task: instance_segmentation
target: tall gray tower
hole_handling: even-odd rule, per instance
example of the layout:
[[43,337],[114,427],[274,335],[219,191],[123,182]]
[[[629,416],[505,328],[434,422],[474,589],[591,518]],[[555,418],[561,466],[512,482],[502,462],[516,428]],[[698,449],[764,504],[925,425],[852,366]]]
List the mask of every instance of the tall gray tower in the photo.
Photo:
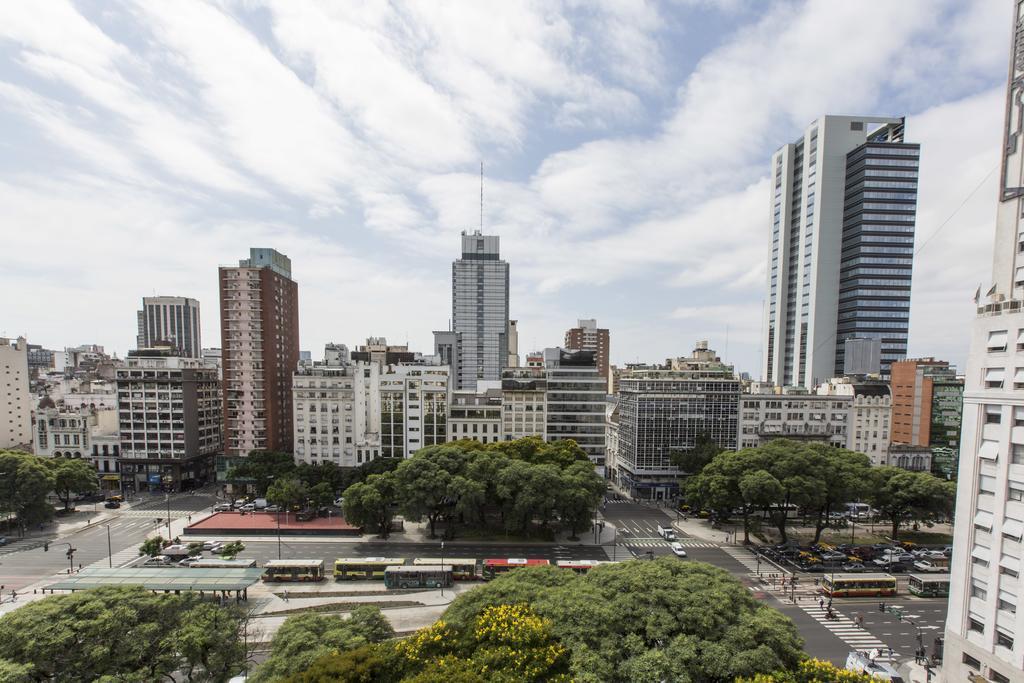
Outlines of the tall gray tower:
[[462,233],[462,257],[452,263],[452,329],[458,348],[451,358],[455,389],[475,391],[478,381],[500,381],[502,369],[507,366],[508,352],[509,298],[509,264],[499,258],[499,236],[484,236],[479,230],[471,234]]
[[137,312],[138,329],[137,342],[137,349],[148,348],[161,341],[174,343],[183,356],[194,358],[200,358],[202,352],[200,330],[200,306],[197,300],[185,297],[165,296],[143,297],[143,308]]

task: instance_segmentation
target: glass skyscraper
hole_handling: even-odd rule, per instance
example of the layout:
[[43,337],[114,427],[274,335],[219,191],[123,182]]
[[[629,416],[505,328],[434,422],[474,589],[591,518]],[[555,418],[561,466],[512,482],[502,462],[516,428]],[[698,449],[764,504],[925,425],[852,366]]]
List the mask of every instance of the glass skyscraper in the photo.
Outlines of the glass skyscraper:
[[478,231],[471,234],[463,232],[461,258],[452,263],[452,313],[451,347],[443,354],[454,370],[454,387],[459,390],[475,390],[479,381],[500,381],[502,369],[507,366],[508,352],[509,308],[509,265],[499,257],[499,236],[484,236]]

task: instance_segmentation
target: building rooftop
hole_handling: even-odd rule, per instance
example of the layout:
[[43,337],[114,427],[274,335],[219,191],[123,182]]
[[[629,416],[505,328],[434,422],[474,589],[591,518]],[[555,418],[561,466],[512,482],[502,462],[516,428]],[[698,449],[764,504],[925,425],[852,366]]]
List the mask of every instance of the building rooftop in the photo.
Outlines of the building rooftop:
[[148,590],[213,591],[220,590],[229,591],[244,590],[260,580],[263,571],[258,568],[142,568],[127,567],[123,568],[102,568],[86,569],[63,578],[45,587],[54,590],[82,590],[104,586],[116,586],[139,585]]

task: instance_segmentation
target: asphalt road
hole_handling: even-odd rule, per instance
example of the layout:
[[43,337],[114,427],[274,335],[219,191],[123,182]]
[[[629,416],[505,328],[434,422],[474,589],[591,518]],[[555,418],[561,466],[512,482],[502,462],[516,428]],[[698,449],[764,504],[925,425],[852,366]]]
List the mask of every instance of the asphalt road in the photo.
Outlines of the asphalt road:
[[[59,537],[54,533],[36,533],[25,539],[15,540],[8,546],[0,549],[0,583],[5,591],[21,589],[45,577],[68,569],[70,564],[66,554],[68,542],[74,548],[73,567],[84,566],[108,558],[108,550],[113,555],[137,547],[155,526],[158,518],[166,521],[167,505],[162,495],[149,500],[143,500],[128,508],[107,511],[99,503],[96,514],[113,515],[109,521]],[[171,497],[171,517],[178,518],[208,508],[216,502],[212,493],[200,493],[195,495],[177,494]],[[93,505],[79,506],[81,512],[91,513]],[[44,541],[50,542],[50,551],[43,551]]]

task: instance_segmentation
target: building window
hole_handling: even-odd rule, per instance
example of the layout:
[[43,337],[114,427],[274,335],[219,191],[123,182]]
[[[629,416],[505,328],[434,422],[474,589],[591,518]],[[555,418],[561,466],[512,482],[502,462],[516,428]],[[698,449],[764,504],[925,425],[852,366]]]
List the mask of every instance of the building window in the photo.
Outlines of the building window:
[[980,670],[980,661],[966,653],[963,653],[962,662],[968,666],[976,670]]
[[1012,650],[1014,641],[1013,637],[997,629],[996,634],[996,644],[998,645]]
[[969,631],[984,633],[984,624],[981,622],[973,618],[969,618]]
[[997,405],[985,405],[985,424],[997,424],[1001,423],[1001,415],[1002,413],[1001,406]]
[[1011,485],[1008,488],[1008,499],[1014,501],[1024,501],[1024,489],[1017,488]]
[[1020,444],[1012,444],[1011,451],[1011,464],[1024,464],[1024,445]]
[[997,602],[997,609],[1001,611],[1005,611],[1011,613],[1016,613],[1016,604],[1000,597]]
[[1007,677],[989,668],[989,679],[995,683],[1010,683],[1010,679]]
[[1007,348],[1008,336],[1008,332],[1005,330],[995,330],[989,332],[988,337],[987,350],[990,352],[1005,352]]
[[973,597],[983,600],[987,600],[987,591],[984,583],[976,579],[972,579],[970,595]]

